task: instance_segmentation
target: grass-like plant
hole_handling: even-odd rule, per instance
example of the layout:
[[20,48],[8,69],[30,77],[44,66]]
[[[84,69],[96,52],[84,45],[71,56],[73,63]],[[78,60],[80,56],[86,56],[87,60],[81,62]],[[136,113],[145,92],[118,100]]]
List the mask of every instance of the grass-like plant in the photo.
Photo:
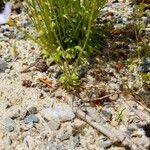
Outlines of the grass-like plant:
[[139,3],[141,4],[136,4],[135,6],[135,10],[133,14],[134,19],[135,33],[136,38],[134,42],[135,46],[135,51],[133,53],[134,56],[137,56],[138,60],[139,60],[139,62],[142,57],[146,57],[150,56],[150,44],[149,46],[150,39],[149,35],[144,34],[145,31],[144,31],[147,25],[147,21],[146,20],[148,19],[144,19],[147,17],[143,17],[147,15],[145,11],[146,7],[148,7],[148,5],[144,3]]
[[[146,33],[145,30],[148,24],[147,12],[145,10],[150,6],[148,5],[143,2],[139,4],[137,4],[135,5],[134,14],[133,12],[134,23],[135,35],[135,39],[132,41],[134,46],[134,50],[130,53],[129,58],[128,60],[130,64],[130,68],[134,67],[136,65],[140,65],[142,59],[145,58],[149,58],[150,56],[150,38],[149,34],[144,34]],[[150,88],[150,76],[148,71],[148,73],[144,72],[138,72],[142,75],[143,79],[143,85],[146,87]]]
[[41,52],[45,58],[49,58],[58,64],[61,69],[63,73],[59,80],[65,88],[69,88],[76,85],[79,85],[79,77],[77,72],[77,68],[81,63],[85,63],[87,58],[89,54],[91,54],[92,50],[100,48],[103,45],[101,40],[104,36],[103,32],[100,28],[96,28],[94,24],[99,14],[101,9],[104,5],[106,0],[26,0],[26,10],[36,31],[34,35],[32,35],[32,39],[41,46]]

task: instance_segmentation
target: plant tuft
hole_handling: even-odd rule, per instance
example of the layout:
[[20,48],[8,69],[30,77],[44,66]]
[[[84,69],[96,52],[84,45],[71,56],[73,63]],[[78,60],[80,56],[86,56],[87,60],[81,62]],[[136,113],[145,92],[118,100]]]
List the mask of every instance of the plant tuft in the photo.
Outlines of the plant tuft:
[[34,35],[32,35],[32,40],[40,45],[41,49],[41,53],[43,54],[43,57],[51,60],[55,62],[59,66],[63,73],[59,80],[62,85],[66,88],[70,88],[72,86],[80,85],[79,76],[77,71],[77,67],[81,64],[86,63],[89,55],[96,49],[100,49],[102,46],[102,40],[105,36],[101,28],[96,28],[95,24],[96,20],[100,13],[100,11],[103,7],[106,1],[107,0],[48,0],[26,0],[26,4],[25,8],[32,23],[36,31]]

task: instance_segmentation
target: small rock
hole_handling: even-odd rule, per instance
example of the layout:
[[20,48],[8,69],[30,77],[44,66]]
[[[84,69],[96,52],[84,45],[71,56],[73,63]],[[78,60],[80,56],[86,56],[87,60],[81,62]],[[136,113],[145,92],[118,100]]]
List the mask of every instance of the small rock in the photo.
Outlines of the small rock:
[[102,119],[97,111],[94,107],[87,107],[86,110],[88,114],[94,121],[98,122],[102,121]]
[[26,126],[29,130],[31,128],[35,125],[34,124],[33,122],[29,122]]
[[0,72],[4,72],[8,67],[7,63],[1,60],[0,61]]
[[29,26],[30,25],[32,25],[30,24],[32,23],[27,20],[22,20],[21,25],[24,29],[25,28]]
[[36,123],[40,122],[39,121],[39,119],[34,115],[32,114],[28,116],[24,119],[25,124],[27,124],[31,122]]
[[50,109],[43,109],[41,112],[42,117],[49,121],[48,124],[51,130],[55,130],[59,129],[60,125],[60,119],[59,121],[57,114],[56,116],[55,112]]
[[12,69],[7,69],[6,68],[5,73],[9,74],[11,70]]
[[16,124],[14,120],[8,117],[9,118],[5,118],[4,122],[5,126],[5,129],[9,132],[15,131],[13,130],[16,128]]
[[62,97],[63,96],[62,93],[63,91],[59,89],[55,91],[55,97]]
[[111,147],[112,143],[110,140],[106,140],[108,141],[101,141],[100,144],[99,144],[101,148],[107,149],[107,148]]
[[28,110],[29,114],[37,114],[38,112],[37,108],[35,107],[30,107]]
[[62,141],[67,140],[70,138],[70,134],[68,132],[64,132],[66,133],[62,133],[58,138]]
[[113,90],[119,90],[120,88],[120,84],[118,83],[109,83],[110,88]]
[[144,58],[142,59],[140,64],[138,68],[136,69],[140,72],[146,73],[150,72],[150,58],[148,57],[149,58]]
[[143,16],[142,19],[145,24],[146,25],[150,23],[150,17],[146,16]]
[[21,110],[17,110],[20,112],[19,119],[22,120],[26,117],[27,113],[27,110],[25,109],[19,109]]
[[12,102],[8,100],[7,99],[5,106],[6,109],[10,108],[12,106]]
[[[48,150],[59,150],[59,149],[57,149],[57,147],[54,145],[54,142],[49,141],[46,146],[46,149],[48,149]],[[61,149],[60,150],[61,150]]]
[[107,121],[110,121],[112,119],[112,115],[111,111],[107,110],[102,110],[101,112],[104,116]]
[[2,28],[0,28],[0,33],[4,33],[5,30]]
[[[8,54],[4,54],[6,55],[2,58],[6,61],[4,63],[5,65],[6,70],[8,67],[6,63],[7,62],[11,62],[12,60],[11,56],[8,52]],[[6,69],[6,67],[7,67],[7,68]]]
[[62,103],[58,103],[52,108],[47,108],[42,110],[41,113],[43,117],[50,121],[52,121],[52,119],[56,121],[57,119],[57,122],[63,122],[72,120],[75,116],[75,115],[72,110],[70,106],[66,104]]
[[55,97],[55,93],[51,93],[50,98],[54,98]]
[[20,125],[20,129],[23,131],[27,131],[34,126],[31,126],[34,124],[31,122],[28,124],[22,124]]
[[140,105],[138,105],[137,108],[139,110],[144,111],[144,108]]
[[149,150],[150,144],[150,142],[148,138],[144,137],[140,138],[142,137],[135,137],[137,138],[132,138],[133,140],[133,142],[137,143],[142,146],[147,150]]
[[25,35],[23,32],[20,32],[16,31],[15,34],[16,32],[15,36],[16,34],[16,40],[19,40],[24,39]]
[[78,147],[80,144],[80,136],[78,135],[74,136],[73,139],[74,147]]
[[145,131],[141,128],[137,130],[132,133],[131,137],[143,137],[144,134],[145,136]]
[[57,144],[59,145],[56,145],[56,149],[59,150],[63,150],[64,149],[62,145],[61,144]]
[[144,131],[146,136],[149,137],[150,137],[150,123],[149,123],[147,124],[146,124],[143,126],[142,127]]
[[138,128],[134,123],[130,123],[132,124],[129,124],[127,130],[130,131],[134,131],[138,129]]
[[11,120],[12,119],[15,119],[19,117],[20,115],[20,110],[18,109],[16,109],[12,111],[10,115]]

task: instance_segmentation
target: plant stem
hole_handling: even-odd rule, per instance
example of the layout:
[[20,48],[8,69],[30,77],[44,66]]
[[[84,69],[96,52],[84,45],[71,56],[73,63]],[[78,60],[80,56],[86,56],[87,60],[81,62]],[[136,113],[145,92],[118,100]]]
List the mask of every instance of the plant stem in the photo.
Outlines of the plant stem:
[[91,30],[92,21],[94,12],[94,9],[96,4],[96,0],[94,0],[91,13],[89,19],[88,23],[88,27],[85,41],[83,46],[81,50],[75,63],[73,71],[74,70],[76,70],[78,64],[81,56],[87,44]]

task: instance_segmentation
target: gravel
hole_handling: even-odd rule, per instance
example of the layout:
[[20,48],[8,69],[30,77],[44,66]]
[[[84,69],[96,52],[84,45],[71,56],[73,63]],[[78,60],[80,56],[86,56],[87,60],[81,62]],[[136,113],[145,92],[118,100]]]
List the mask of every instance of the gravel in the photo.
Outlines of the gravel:
[[[147,58],[143,57],[138,67],[132,68],[128,65],[124,64],[124,53],[134,51],[134,47],[131,43],[119,41],[120,40],[126,40],[133,37],[132,33],[127,31],[124,35],[115,35],[108,40],[110,46],[106,47],[106,50],[103,56],[94,56],[89,66],[81,66],[78,71],[83,82],[82,89],[80,89],[76,92],[81,99],[72,100],[72,93],[68,93],[59,86],[57,82],[57,79],[61,73],[59,67],[55,64],[47,65],[45,70],[41,72],[39,69],[34,70],[35,66],[29,69],[29,71],[25,73],[21,73],[19,72],[35,61],[40,55],[39,46],[28,40],[24,39],[24,34],[13,27],[6,25],[0,25],[0,94],[1,98],[0,109],[1,113],[0,118],[0,144],[1,149],[31,149],[44,150],[48,149],[57,150],[71,149],[78,150],[92,149],[124,150],[123,145],[114,145],[111,140],[92,127],[75,116],[73,109],[74,104],[78,106],[97,123],[109,123],[114,128],[121,130],[129,136],[134,142],[144,146],[148,150],[150,146],[149,139],[149,122],[150,124],[149,109],[143,103],[140,105],[141,96],[143,101],[149,101],[149,91],[145,91],[142,83],[142,79],[138,72],[146,73],[149,72],[149,57]],[[120,0],[109,0],[103,10],[102,19],[106,20],[110,20],[114,22],[114,29],[120,29],[133,22],[132,14],[134,7],[134,1],[129,1],[125,2]],[[12,13],[12,17],[21,25],[21,27],[33,33],[33,28],[30,22],[27,18],[20,5],[16,3],[17,14]],[[142,18],[146,25],[144,35],[150,35],[150,16],[148,15]],[[115,120],[117,112],[124,109],[122,121],[118,122]],[[38,78],[48,79],[52,85],[51,87],[39,82]],[[14,58],[11,51],[14,43],[16,44],[17,56]],[[32,83],[29,88],[22,86],[22,81],[31,81]],[[101,98],[119,90],[125,91],[121,94],[115,94],[101,99]],[[112,53],[114,53],[113,58],[108,58]],[[134,91],[134,96],[127,93]],[[136,94],[139,94],[139,98]]]

